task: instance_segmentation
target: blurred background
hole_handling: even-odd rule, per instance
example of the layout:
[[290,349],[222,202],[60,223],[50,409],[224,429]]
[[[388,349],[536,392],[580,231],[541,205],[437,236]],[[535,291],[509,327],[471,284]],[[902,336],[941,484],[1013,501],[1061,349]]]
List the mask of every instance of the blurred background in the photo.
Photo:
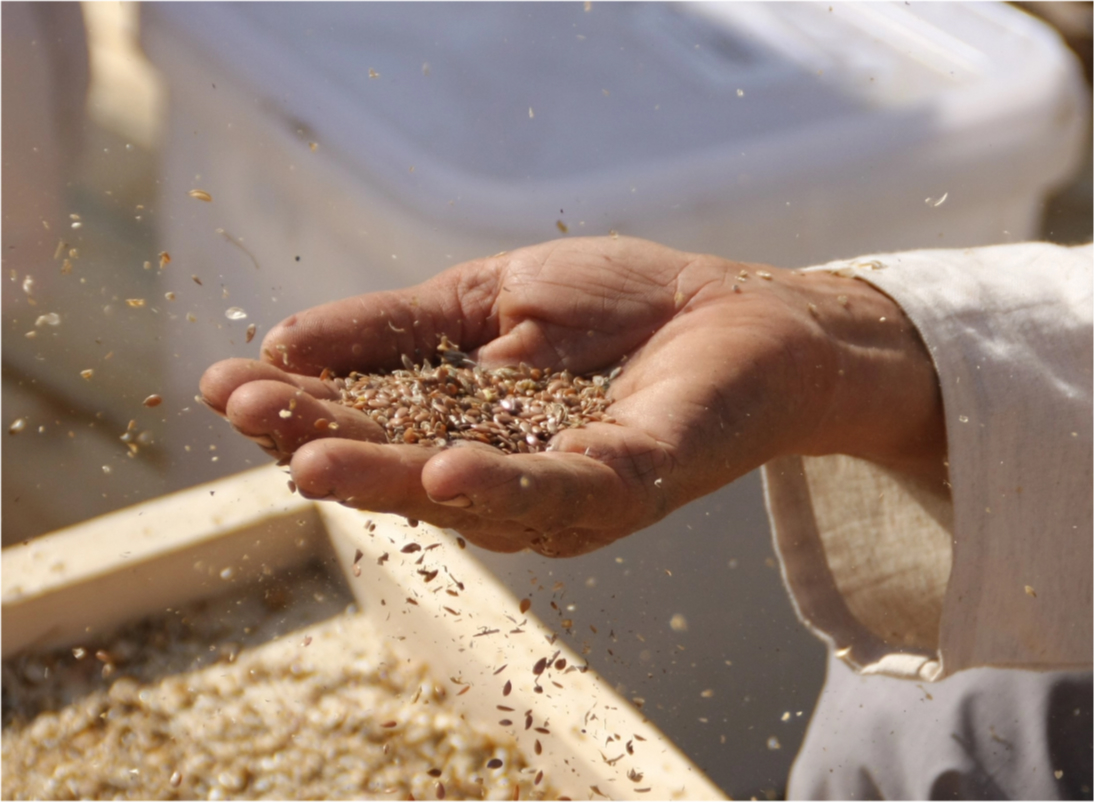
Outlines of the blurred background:
[[[793,268],[878,251],[1043,239],[1074,244],[1092,239],[1091,3],[975,4],[341,4],[3,3],[3,415],[3,545],[18,543],[83,520],[267,462],[194,399],[203,368],[228,356],[255,356],[265,330],[298,309],[353,294],[414,284],[459,261],[561,236],[625,233],[692,250]],[[560,563],[529,555],[480,557],[516,592],[561,596],[559,616],[573,619],[571,643],[733,797],[779,797],[823,679],[824,647],[798,624],[780,582],[756,474],[599,553]]]

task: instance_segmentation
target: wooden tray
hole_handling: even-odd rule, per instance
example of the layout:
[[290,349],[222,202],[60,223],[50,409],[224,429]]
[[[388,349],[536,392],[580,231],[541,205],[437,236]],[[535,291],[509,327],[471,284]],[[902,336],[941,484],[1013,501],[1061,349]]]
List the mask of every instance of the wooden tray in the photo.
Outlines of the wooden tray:
[[[358,603],[398,655],[425,660],[437,682],[447,684],[458,712],[479,723],[498,738],[513,737],[529,756],[537,739],[546,746],[536,761],[562,793],[575,799],[720,799],[725,795],[647,719],[616,692],[531,611],[521,612],[519,601],[459,545],[455,535],[422,523],[414,528],[402,517],[354,511],[334,504],[310,502],[288,492],[285,472],[271,465],[114,513],[2,551],[2,652],[5,659],[19,653],[75,645],[92,633],[105,633],[119,624],[224,592],[227,582],[244,582],[325,556],[337,560]],[[495,722],[495,706],[503,702],[521,713],[530,709],[537,726],[526,729],[523,715],[507,728]],[[512,690],[504,699],[502,689],[508,679]]]

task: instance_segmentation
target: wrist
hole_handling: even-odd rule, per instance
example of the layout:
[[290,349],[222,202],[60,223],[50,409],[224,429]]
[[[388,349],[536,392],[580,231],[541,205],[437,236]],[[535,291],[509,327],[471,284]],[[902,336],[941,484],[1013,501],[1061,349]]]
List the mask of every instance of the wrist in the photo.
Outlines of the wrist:
[[792,273],[810,315],[821,329],[819,364],[828,367],[826,378],[819,382],[821,414],[801,453],[809,455],[840,453],[865,459],[942,487],[947,479],[945,429],[940,388],[932,359],[915,327],[895,301],[865,281],[826,274]]

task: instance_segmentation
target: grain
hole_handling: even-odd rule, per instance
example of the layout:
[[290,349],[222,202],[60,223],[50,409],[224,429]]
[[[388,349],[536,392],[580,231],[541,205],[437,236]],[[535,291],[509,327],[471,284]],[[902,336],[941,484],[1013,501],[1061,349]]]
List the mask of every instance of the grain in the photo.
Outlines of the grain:
[[534,453],[546,450],[552,437],[563,429],[583,427],[596,422],[615,423],[608,414],[610,379],[602,374],[586,377],[523,365],[489,370],[476,365],[444,336],[437,350],[441,364],[435,367],[427,360],[418,366],[403,354],[404,369],[385,374],[350,373],[347,377],[333,380],[342,404],[360,410],[383,428],[389,442],[443,447],[461,439],[484,443],[507,453]]
[[[534,772],[512,739],[487,733],[487,724],[470,723],[446,702],[447,694],[422,662],[402,660],[390,651],[367,618],[352,608],[314,624],[349,598],[332,592],[320,570],[308,579],[295,570],[292,578],[273,577],[274,589],[299,600],[288,607],[267,604],[261,584],[130,624],[103,640],[44,654],[18,656],[3,663],[2,798],[187,799],[503,798],[519,788],[522,799],[556,798],[558,790],[532,781]],[[318,612],[306,612],[316,586],[329,598]]]

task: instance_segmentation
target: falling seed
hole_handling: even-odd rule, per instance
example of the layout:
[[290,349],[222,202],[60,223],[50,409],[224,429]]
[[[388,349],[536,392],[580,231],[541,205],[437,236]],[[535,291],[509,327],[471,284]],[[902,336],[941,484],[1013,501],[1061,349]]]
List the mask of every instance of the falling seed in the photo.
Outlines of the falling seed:
[[257,328],[256,324],[252,323],[247,326],[245,342],[250,343],[253,339],[255,335]]
[[968,416],[964,415],[958,415],[958,420],[963,423],[967,423],[969,420]]
[[220,571],[219,575],[221,579],[227,581],[233,578],[235,573],[233,567],[226,567]]
[[1054,777],[1059,780],[1062,778],[1064,773],[1063,770],[1055,770],[1054,773]]
[[193,189],[188,192],[188,196],[206,202],[212,202],[212,197],[208,192],[198,189]]
[[1024,589],[1026,594],[1036,599],[1036,593],[1033,587],[1029,585],[1025,585]]
[[532,108],[533,107],[529,107],[529,118],[532,119],[534,118],[534,112]]
[[686,618],[683,614],[677,613],[672,616],[669,623],[672,630],[676,632],[684,632],[688,630],[688,623]]
[[380,77],[380,73],[373,68],[369,68],[368,73],[368,78],[373,79]]
[[458,536],[456,539],[458,547],[461,549],[466,549],[466,542],[463,537]]
[[160,269],[162,269],[171,262],[171,257],[168,252],[165,251],[158,254],[159,260],[159,265]]
[[393,720],[381,724],[382,728],[388,728],[388,729],[396,727],[398,724],[398,722]]
[[85,369],[80,372],[80,376],[85,380],[89,380],[93,377],[94,371],[93,369]]
[[520,601],[519,607],[521,615],[525,613],[531,608],[532,602],[530,598],[525,598]]
[[230,307],[225,312],[225,316],[230,320],[239,320],[246,319],[248,315],[245,310],[240,307]]
[[767,741],[767,748],[773,751],[781,749],[781,744],[776,736],[770,736]]
[[13,421],[9,427],[9,434],[13,435],[24,431],[27,425],[27,420],[24,418],[19,418]]
[[702,698],[712,698],[714,695],[714,689],[706,689],[700,693]]
[[547,663],[547,658],[540,658],[534,666],[532,670],[534,675],[538,676],[542,674],[546,667]]
[[502,767],[503,761],[497,758],[492,758],[486,764],[487,768],[492,769],[497,769]]
[[162,397],[158,394],[151,394],[143,400],[143,405],[150,408],[158,406],[162,403]]
[[165,292],[165,300],[172,301],[176,300],[176,293],[172,291]]
[[564,234],[568,233],[568,226],[561,220],[557,220],[556,226],[559,231]]
[[59,314],[52,312],[40,316],[36,319],[35,326],[40,327],[44,325],[48,325],[54,327],[59,326],[61,322],[61,318]]
[[302,646],[305,647],[309,646],[312,641],[312,637],[310,635],[305,637],[302,643]]
[[512,685],[511,681],[507,680],[503,688],[503,696],[509,696],[512,690]]
[[177,770],[172,773],[169,781],[171,786],[176,788],[180,786],[182,779],[182,774]]
[[446,790],[444,785],[441,781],[436,784],[436,794],[438,799],[441,800],[445,799],[446,795]]
[[534,753],[539,756],[542,752],[542,746],[538,738],[534,743]]

